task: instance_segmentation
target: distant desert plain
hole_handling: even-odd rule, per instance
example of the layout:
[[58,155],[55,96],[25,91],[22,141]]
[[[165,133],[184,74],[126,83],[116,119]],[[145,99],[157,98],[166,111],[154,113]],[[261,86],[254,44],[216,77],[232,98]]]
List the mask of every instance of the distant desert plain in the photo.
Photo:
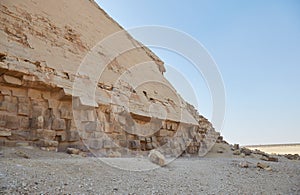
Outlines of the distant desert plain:
[[296,144],[281,144],[263,145],[254,145],[244,146],[252,150],[256,150],[255,149],[268,153],[281,154],[299,154],[300,156],[300,143]]

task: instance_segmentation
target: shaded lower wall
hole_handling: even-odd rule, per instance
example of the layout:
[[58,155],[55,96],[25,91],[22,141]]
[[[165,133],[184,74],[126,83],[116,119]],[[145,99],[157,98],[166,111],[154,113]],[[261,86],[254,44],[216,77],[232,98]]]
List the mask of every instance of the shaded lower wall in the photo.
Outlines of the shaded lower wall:
[[80,149],[84,151],[91,151],[97,156],[111,156],[112,153],[123,156],[130,155],[147,155],[148,151],[159,147],[166,155],[179,155],[183,151],[188,154],[193,154],[197,155],[201,150],[205,151],[206,147],[215,141],[219,134],[215,132],[211,124],[204,118],[200,116],[199,126],[181,123],[174,121],[154,119],[144,116],[128,113],[121,107],[117,105],[101,105],[97,108],[75,109],[73,113],[71,97],[62,95],[59,88],[37,89],[34,87],[18,85],[18,77],[7,75],[5,81],[0,83],[0,145],[9,146],[14,146],[21,142],[25,142],[39,147],[45,150],[60,151],[65,151],[67,147],[72,147]]

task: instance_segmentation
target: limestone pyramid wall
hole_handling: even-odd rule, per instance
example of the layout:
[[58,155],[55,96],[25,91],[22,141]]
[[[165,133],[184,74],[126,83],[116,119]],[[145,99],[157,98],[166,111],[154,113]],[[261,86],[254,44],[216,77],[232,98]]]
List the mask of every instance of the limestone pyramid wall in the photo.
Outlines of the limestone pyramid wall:
[[[121,155],[132,154],[145,154],[155,148],[160,148],[165,154],[178,155],[183,151],[190,154],[204,155],[213,144],[219,135],[214,129],[211,123],[197,113],[195,109],[184,101],[163,75],[165,69],[162,61],[148,49],[125,32],[98,50],[93,58],[86,61],[87,65],[82,70],[83,61],[95,45],[113,34],[123,30],[120,26],[92,1],[86,0],[56,0],[49,1],[38,0],[2,0],[0,4],[0,135],[0,145],[14,146],[20,142],[26,142],[32,145],[36,145],[46,150],[65,151],[68,146],[91,151],[97,155],[112,156],[117,153]],[[101,77],[96,74],[91,74],[97,67],[102,67]],[[122,53],[118,53],[119,49],[125,47],[132,48]]]

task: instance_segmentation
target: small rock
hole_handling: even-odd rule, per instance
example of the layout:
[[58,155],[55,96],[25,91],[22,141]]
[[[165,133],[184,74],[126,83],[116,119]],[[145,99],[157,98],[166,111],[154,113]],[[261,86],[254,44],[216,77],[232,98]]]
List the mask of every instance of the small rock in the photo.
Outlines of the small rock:
[[69,154],[73,154],[78,155],[80,152],[80,150],[75,148],[67,148],[67,151],[65,151]]
[[87,157],[88,156],[86,152],[82,152],[79,154],[83,157]]
[[235,150],[239,150],[239,144],[234,144],[233,149]]
[[248,163],[244,161],[245,162],[240,162],[239,166],[242,168],[248,168],[249,167]]
[[241,154],[240,150],[235,150],[233,153],[233,155],[240,155]]
[[268,161],[277,162],[278,162],[278,158],[276,157],[270,157],[269,156]]
[[257,165],[257,167],[264,169],[268,167],[269,166],[263,163],[258,162]]
[[120,158],[122,156],[120,152],[114,151],[112,153],[111,151],[108,155],[108,157],[113,158]]
[[20,151],[16,151],[15,154],[20,157],[28,159],[31,157],[24,152]]
[[270,171],[272,170],[270,166],[266,164],[258,162],[257,165],[257,167],[265,170]]
[[223,150],[217,150],[217,153],[224,153]]
[[241,151],[241,153],[243,153],[247,156],[251,155],[252,151],[250,149],[246,148],[242,148]]
[[259,159],[261,160],[268,161],[268,158],[265,156],[263,156]]
[[271,167],[267,167],[266,169],[265,167],[265,170],[270,171],[272,171],[272,168]]
[[160,166],[164,166],[165,164],[165,158],[159,151],[155,150],[151,150],[148,156],[148,157],[151,162]]
[[283,155],[290,160],[300,160],[300,156],[297,154],[285,154],[287,155]]
[[263,156],[259,159],[266,161],[278,162],[278,158],[277,157]]

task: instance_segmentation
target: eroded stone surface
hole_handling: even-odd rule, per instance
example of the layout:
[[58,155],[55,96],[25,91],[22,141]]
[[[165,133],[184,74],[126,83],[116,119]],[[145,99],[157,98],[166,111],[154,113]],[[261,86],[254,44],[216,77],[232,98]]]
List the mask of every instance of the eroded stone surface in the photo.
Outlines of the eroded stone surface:
[[[212,146],[219,136],[210,122],[203,117],[190,105],[183,100],[162,74],[165,69],[162,61],[147,48],[135,40],[124,31],[111,40],[106,37],[123,29],[92,1],[84,1],[74,0],[77,6],[72,6],[68,0],[50,1],[34,0],[30,1],[4,0],[0,5],[0,113],[0,143],[7,145],[13,145],[21,140],[41,147],[46,150],[65,150],[72,147],[84,150],[90,150],[97,156],[148,155],[149,151],[158,148],[163,155],[177,156],[184,152],[188,154],[203,156]],[[95,51],[91,50],[98,42],[102,43]],[[79,6],[81,14],[77,14]]]

